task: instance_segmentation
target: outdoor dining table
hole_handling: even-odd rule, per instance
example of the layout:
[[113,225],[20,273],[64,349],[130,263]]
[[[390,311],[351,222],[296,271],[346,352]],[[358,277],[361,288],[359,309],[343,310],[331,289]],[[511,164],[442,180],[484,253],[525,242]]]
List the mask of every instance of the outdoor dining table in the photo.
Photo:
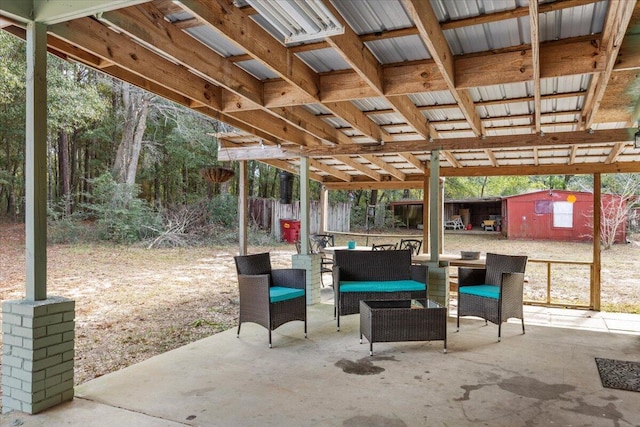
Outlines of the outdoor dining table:
[[[440,262],[444,261],[448,262],[450,267],[472,267],[481,268],[485,266],[486,262],[486,258],[482,256],[478,259],[462,259],[462,256],[458,254],[439,254],[439,260]],[[423,253],[412,257],[412,261],[418,263],[426,263],[431,262],[431,258],[430,254],[426,253],[426,254]]]
[[325,253],[333,255],[334,252],[340,250],[349,250],[364,251],[368,251],[372,250],[372,246],[362,246],[356,245],[355,248],[350,248],[347,246],[335,246],[325,247],[324,250]]

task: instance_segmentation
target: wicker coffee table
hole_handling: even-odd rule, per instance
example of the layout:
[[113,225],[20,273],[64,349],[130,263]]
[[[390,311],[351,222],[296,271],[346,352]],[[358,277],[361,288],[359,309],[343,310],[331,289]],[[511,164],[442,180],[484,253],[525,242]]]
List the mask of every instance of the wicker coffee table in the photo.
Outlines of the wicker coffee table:
[[362,336],[366,337],[370,344],[370,355],[373,355],[373,342],[425,341],[444,340],[444,352],[446,354],[447,308],[433,301],[426,299],[417,300],[425,308],[412,308],[412,300],[366,300],[360,301],[360,340],[362,344]]

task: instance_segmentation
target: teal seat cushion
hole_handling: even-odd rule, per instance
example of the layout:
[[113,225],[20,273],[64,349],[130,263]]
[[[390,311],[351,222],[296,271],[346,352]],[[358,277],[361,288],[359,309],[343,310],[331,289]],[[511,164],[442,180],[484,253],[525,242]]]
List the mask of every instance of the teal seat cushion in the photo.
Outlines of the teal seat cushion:
[[459,287],[458,292],[461,294],[466,294],[479,296],[488,298],[499,299],[500,295],[500,287],[493,285],[476,285],[472,286],[465,286]]
[[412,280],[398,280],[396,281],[344,281],[340,282],[340,292],[387,292],[410,291],[426,291],[426,284]]
[[269,289],[270,293],[270,302],[272,303],[284,301],[299,297],[304,296],[304,290],[300,289],[274,286]]

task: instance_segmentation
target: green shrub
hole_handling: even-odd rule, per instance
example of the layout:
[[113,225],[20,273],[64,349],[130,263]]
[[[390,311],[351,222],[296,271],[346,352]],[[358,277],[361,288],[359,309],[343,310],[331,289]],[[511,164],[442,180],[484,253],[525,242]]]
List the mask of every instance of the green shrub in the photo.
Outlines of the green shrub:
[[148,239],[158,234],[162,227],[160,215],[153,210],[147,202],[137,197],[139,190],[138,186],[121,183],[117,183],[110,174],[106,173],[92,180],[93,192],[90,196],[91,203],[85,204],[84,208],[96,218],[97,231],[101,239],[121,243],[132,243]]

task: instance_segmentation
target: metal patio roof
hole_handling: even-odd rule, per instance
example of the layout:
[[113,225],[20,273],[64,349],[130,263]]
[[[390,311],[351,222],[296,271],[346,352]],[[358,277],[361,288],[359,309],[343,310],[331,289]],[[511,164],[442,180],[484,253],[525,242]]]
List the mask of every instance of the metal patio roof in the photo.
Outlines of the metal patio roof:
[[[432,150],[440,150],[440,176],[467,176],[640,172],[640,150],[632,146],[640,114],[640,4],[635,0],[564,0],[531,2],[524,0],[431,1],[415,0],[322,0],[329,12],[344,26],[344,34],[285,45],[282,38],[246,0],[100,1],[86,13],[80,10],[41,19],[48,23],[49,51],[102,71],[229,124],[227,130],[218,134],[221,160],[259,160],[296,173],[302,155],[310,158],[310,177],[331,188],[399,188],[422,187]],[[23,37],[25,17],[17,5],[0,5],[0,28]]]

